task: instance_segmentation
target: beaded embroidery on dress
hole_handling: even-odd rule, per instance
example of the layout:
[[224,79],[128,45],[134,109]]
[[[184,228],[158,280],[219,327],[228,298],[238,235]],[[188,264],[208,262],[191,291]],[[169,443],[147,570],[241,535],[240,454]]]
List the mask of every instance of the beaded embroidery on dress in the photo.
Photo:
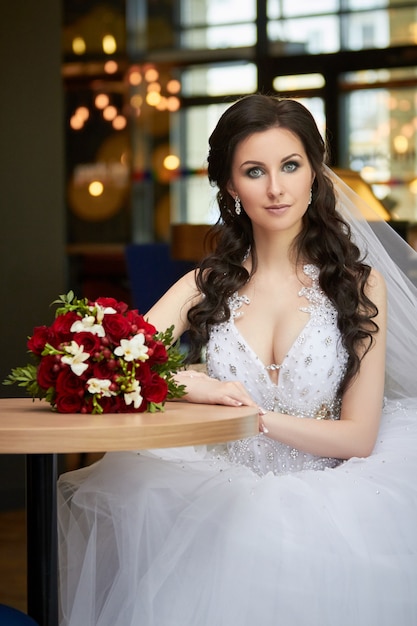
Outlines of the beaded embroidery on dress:
[[[352,458],[343,462],[310,456],[261,435],[244,441],[231,443],[226,450],[187,447],[173,449],[108,453],[97,464],[60,476],[59,491],[60,626],[252,626],[257,623],[267,626],[417,626],[417,401],[411,398],[400,402],[386,401],[375,451],[367,458]],[[309,320],[280,365],[277,385],[273,384],[268,370],[237,330],[234,321],[250,304],[249,299],[235,295],[230,302],[233,319],[212,328],[207,357],[210,373],[220,378],[240,380],[262,407],[297,413],[300,419],[339,418],[337,389],[346,364],[346,355],[340,340],[334,309],[319,288],[316,267],[305,266],[312,284],[301,291],[308,303]]]
[[[341,344],[340,333],[337,326],[337,312],[318,284],[319,269],[312,265],[306,265],[303,272],[311,281],[311,286],[300,289],[299,296],[308,299],[309,306],[299,308],[311,316],[279,367],[278,385],[271,381],[267,368],[237,330],[234,320],[244,314],[244,306],[250,306],[249,298],[235,294],[228,300],[231,313],[229,320],[215,326],[211,330],[207,351],[207,365],[209,374],[221,380],[238,380],[242,382],[256,402],[266,410],[296,415],[301,418],[338,419],[340,404],[337,391],[344,374],[348,354]],[[336,459],[316,457],[285,445],[262,434],[256,437],[232,443],[228,447],[231,460],[246,465],[261,475],[271,470],[274,474],[305,469],[322,469],[335,466],[340,462]]]

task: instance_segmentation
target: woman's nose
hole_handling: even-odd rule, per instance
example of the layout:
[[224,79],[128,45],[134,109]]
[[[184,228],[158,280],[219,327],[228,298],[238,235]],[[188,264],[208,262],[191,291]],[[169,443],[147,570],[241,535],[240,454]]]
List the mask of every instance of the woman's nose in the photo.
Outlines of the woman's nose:
[[267,191],[268,195],[270,198],[274,198],[279,196],[283,193],[281,181],[280,181],[278,176],[274,175],[270,175],[268,181],[268,186]]

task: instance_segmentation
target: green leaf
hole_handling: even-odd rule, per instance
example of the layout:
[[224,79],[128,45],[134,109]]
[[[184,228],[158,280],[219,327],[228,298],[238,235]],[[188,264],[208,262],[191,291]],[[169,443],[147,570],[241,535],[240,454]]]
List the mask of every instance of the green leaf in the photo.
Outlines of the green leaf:
[[50,305],[59,305],[55,313],[55,318],[70,311],[77,311],[80,315],[84,315],[89,312],[88,305],[88,298],[81,299],[77,299],[73,291],[71,290],[66,294],[62,294],[55,300]]
[[159,403],[149,402],[148,405],[148,412],[150,413],[163,412],[164,410],[164,403]]
[[33,397],[38,397],[42,398],[46,396],[46,390],[40,388],[37,382],[37,367],[32,364],[25,365],[27,366],[13,368],[10,373],[3,382],[3,385],[11,385],[15,384],[20,387],[26,388],[26,391]]

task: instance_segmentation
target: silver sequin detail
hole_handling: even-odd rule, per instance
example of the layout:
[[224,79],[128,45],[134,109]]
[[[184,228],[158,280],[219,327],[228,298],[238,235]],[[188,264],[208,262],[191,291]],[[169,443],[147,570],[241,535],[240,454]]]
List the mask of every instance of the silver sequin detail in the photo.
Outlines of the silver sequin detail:
[[[235,294],[229,300],[231,319],[212,327],[207,348],[207,364],[209,374],[221,380],[240,380],[255,401],[266,410],[295,415],[302,419],[340,419],[340,399],[338,395],[338,388],[344,374],[348,356],[342,344],[337,324],[337,312],[318,284],[319,270],[313,264],[304,267],[304,274],[310,278],[311,284],[301,289],[299,295],[308,301],[308,306],[299,308],[309,314],[309,321],[279,367],[278,383],[272,382],[265,366],[259,359],[253,349],[247,344],[235,325],[234,320],[244,314],[244,306],[250,306],[249,298]],[[255,437],[230,443],[228,447],[229,458],[234,462],[245,465],[260,475],[270,472],[276,474],[307,469],[319,470],[328,467],[334,467],[341,462],[337,459],[318,457],[303,452],[261,434]]]

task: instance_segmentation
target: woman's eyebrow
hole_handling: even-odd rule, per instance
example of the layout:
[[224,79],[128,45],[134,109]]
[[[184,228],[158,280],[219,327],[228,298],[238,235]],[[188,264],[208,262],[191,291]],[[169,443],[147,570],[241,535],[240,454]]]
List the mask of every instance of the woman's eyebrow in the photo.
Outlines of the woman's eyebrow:
[[[247,160],[240,165],[240,167],[249,166],[247,165],[265,166],[265,163],[261,161],[253,160]],[[299,153],[292,153],[282,158],[280,162],[282,163],[285,162],[294,157],[303,158]]]

